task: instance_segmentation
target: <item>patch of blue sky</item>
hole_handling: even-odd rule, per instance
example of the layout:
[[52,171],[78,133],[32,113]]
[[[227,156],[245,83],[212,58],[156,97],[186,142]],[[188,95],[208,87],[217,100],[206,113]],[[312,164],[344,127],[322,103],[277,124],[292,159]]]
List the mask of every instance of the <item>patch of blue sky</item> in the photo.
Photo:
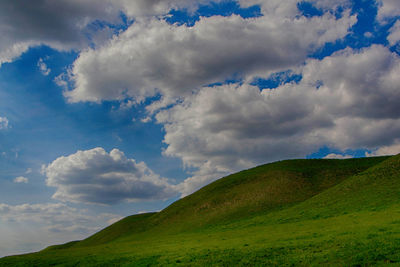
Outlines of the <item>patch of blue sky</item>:
[[205,87],[213,87],[225,85],[230,84],[235,84],[239,85],[243,84],[243,80],[241,76],[238,74],[236,75],[234,75],[230,78],[224,80],[224,81],[212,83],[204,86]]
[[251,85],[257,86],[261,89],[259,90],[266,89],[274,89],[284,84],[289,83],[298,83],[302,80],[302,75],[300,74],[295,73],[290,70],[286,70],[288,71],[284,71],[272,74],[267,78],[263,78],[259,77],[255,78],[251,83]]
[[338,6],[334,8],[336,9],[330,10],[324,10],[315,6],[311,2],[307,1],[302,1],[297,4],[297,7],[301,14],[301,16],[308,17],[306,18],[316,17],[324,15],[324,12],[329,12],[334,15],[336,19],[339,19],[343,17],[343,11],[350,7],[346,3],[345,6]]
[[395,18],[389,19],[386,23],[382,24],[377,21],[377,16],[378,6],[375,1],[353,0],[351,7],[351,15],[357,15],[357,23],[349,30],[349,34],[343,39],[327,43],[321,48],[315,52],[311,53],[308,57],[320,59],[329,56],[338,51],[349,47],[355,49],[359,49],[370,46],[374,44],[388,45],[387,36],[389,35],[389,31],[395,22]]
[[262,16],[260,7],[257,5],[246,8],[242,8],[237,1],[222,1],[218,3],[211,3],[208,5],[203,5],[198,8],[194,13],[189,11],[185,9],[179,10],[171,10],[165,20],[169,23],[172,24],[192,26],[202,17],[209,17],[217,15],[224,16],[239,15],[244,18],[258,17]]
[[300,11],[302,16],[308,17],[308,18],[316,16],[321,16],[324,14],[323,10],[316,8],[312,3],[305,1],[301,1],[303,2],[299,2],[297,5],[298,10]]
[[370,153],[371,151],[367,149],[348,149],[344,151],[343,151],[333,148],[327,146],[323,146],[325,147],[322,147],[317,151],[306,156],[307,159],[314,159],[323,158],[329,155],[330,154],[334,154],[344,156],[349,156],[355,158],[361,158],[366,156],[366,153]]

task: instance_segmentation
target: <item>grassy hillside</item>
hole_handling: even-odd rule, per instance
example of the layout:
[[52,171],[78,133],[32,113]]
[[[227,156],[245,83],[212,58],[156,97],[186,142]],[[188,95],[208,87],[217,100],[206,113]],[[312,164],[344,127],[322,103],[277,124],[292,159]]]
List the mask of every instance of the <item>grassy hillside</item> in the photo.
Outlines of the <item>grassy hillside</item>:
[[28,266],[124,265],[128,266],[167,265],[206,265],[211,264],[225,266],[250,264],[255,265],[317,265],[321,264],[344,265],[400,264],[400,156],[343,160],[292,160],[268,164],[225,177],[180,200],[158,213],[130,216],[105,229],[83,241],[52,247],[38,253],[0,259],[0,266]]
[[226,223],[243,218],[248,218],[260,214],[265,214],[271,211],[284,208],[303,201],[339,183],[348,177],[361,172],[387,159],[387,157],[341,160],[323,160],[319,159],[309,160],[289,160],[267,164],[225,177],[174,203],[160,212],[149,215],[137,215],[126,218],[76,245],[81,246],[91,246],[120,238],[126,238],[133,234],[148,230],[175,233],[187,230],[192,231],[197,228],[208,227]]
[[319,159],[301,160],[287,160],[264,165],[237,173],[221,179],[201,189],[193,194],[174,203],[159,213],[154,219],[161,223],[165,222],[177,224],[186,224],[190,222],[190,228],[196,225],[203,226],[218,223],[224,223],[241,218],[247,218],[259,214],[265,214],[271,211],[284,208],[301,202],[341,182],[347,178],[363,171],[387,159],[387,157],[341,160],[323,160]]

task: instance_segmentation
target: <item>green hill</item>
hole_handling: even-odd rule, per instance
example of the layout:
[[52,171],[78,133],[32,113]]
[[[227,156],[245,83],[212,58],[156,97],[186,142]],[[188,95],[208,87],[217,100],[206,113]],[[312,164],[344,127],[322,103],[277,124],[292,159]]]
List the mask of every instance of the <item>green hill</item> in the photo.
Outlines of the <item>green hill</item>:
[[169,232],[179,232],[196,228],[213,226],[217,224],[226,223],[242,218],[247,218],[259,214],[264,214],[273,210],[280,209],[303,201],[342,181],[348,177],[363,171],[386,159],[386,157],[373,158],[342,160],[289,160],[267,164],[225,177],[174,203],[161,212],[147,215],[136,215],[128,217],[81,242],[78,246],[88,246],[103,243],[146,230]]
[[218,265],[222,266],[243,265],[359,265],[400,264],[400,156],[339,160],[289,160],[268,164],[227,176],[172,204],[161,212],[130,216],[81,241],[50,247],[38,253],[0,259],[0,266],[30,266],[123,265],[127,266],[170,265]]

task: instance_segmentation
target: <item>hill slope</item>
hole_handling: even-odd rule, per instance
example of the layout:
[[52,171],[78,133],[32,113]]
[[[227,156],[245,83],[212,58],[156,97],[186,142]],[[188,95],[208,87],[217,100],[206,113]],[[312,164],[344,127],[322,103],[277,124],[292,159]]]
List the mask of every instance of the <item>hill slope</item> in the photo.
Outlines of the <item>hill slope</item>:
[[323,160],[319,159],[307,160],[287,160],[263,165],[228,176],[206,186],[194,193],[174,203],[159,213],[155,213],[150,216],[136,215],[126,218],[76,245],[81,246],[96,245],[120,238],[125,238],[130,235],[148,230],[174,233],[201,227],[230,222],[238,219],[251,217],[260,214],[265,214],[271,211],[284,208],[301,202],[339,183],[350,176],[361,172],[387,159],[387,157],[340,160]]
[[400,187],[400,156],[344,160],[295,160],[272,163],[237,173],[219,180],[176,202],[159,213],[131,216],[124,219],[83,241],[50,248],[39,253],[0,259],[0,266],[13,265],[91,265],[105,264],[128,265],[163,265],[167,264],[202,265],[218,262],[222,265],[239,264],[332,264],[343,265],[400,262]]

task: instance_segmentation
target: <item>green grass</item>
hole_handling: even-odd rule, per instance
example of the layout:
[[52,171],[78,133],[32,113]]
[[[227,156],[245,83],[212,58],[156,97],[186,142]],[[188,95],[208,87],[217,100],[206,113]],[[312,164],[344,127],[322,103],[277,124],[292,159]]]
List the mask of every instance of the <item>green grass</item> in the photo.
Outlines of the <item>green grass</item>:
[[0,266],[166,266],[232,266],[249,265],[316,266],[325,265],[348,266],[391,265],[400,266],[400,156],[386,157],[342,160],[294,160],[278,162],[261,166],[225,177],[180,200],[158,213],[144,214],[127,217],[83,241],[50,247],[38,253],[0,258]]

